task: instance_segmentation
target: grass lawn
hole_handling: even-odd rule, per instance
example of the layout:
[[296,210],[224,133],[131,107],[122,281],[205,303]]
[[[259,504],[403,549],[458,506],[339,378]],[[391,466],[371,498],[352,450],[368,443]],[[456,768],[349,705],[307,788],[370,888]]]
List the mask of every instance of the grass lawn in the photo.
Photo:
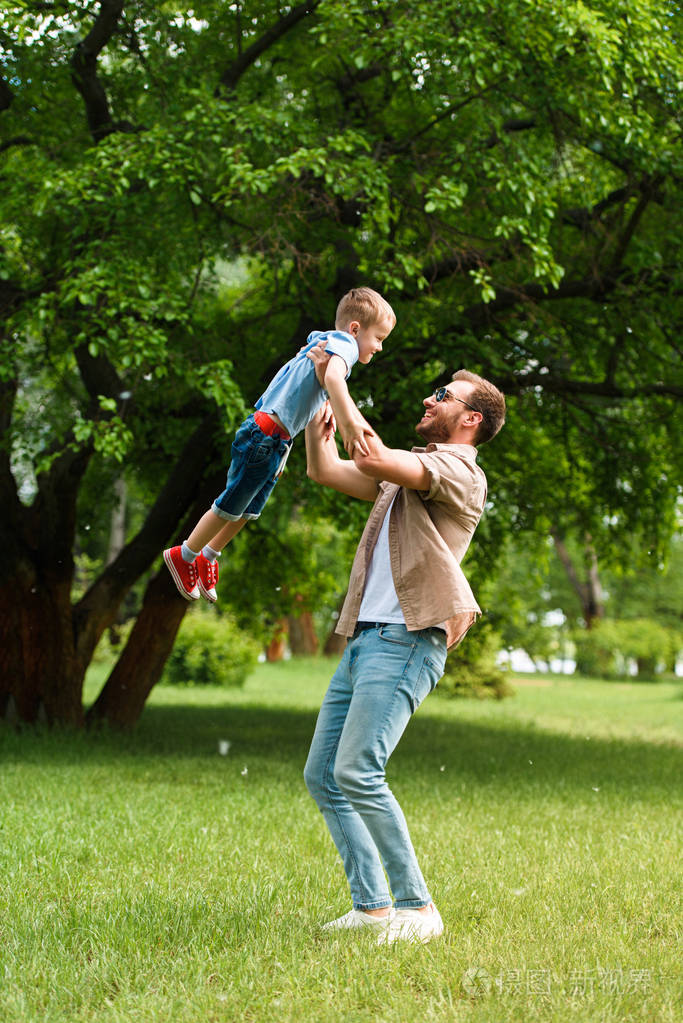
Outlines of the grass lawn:
[[[519,679],[516,696],[499,704],[431,696],[419,711],[390,764],[389,779],[406,813],[421,865],[446,924],[445,937],[426,946],[375,947],[371,934],[323,936],[318,924],[350,908],[344,874],[321,817],[303,785],[302,772],[319,702],[335,661],[302,661],[260,666],[242,691],[157,688],[137,729],[131,735],[0,732],[0,1019],[5,1023],[131,1023],[237,1021],[392,1021],[651,1021],[677,1023],[681,1018],[680,928],[682,685]],[[221,739],[232,743],[226,757],[217,752]]]

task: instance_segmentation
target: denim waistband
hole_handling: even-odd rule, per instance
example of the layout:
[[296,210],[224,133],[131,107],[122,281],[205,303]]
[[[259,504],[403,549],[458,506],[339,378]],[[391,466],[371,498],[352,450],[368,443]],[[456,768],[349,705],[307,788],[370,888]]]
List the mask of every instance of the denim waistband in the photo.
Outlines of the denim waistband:
[[[379,629],[389,625],[404,625],[404,623],[390,623],[380,622],[358,621],[353,634],[354,638],[361,632],[372,629]],[[437,626],[416,631],[425,632],[435,632],[440,634],[445,637],[446,635],[445,630]]]

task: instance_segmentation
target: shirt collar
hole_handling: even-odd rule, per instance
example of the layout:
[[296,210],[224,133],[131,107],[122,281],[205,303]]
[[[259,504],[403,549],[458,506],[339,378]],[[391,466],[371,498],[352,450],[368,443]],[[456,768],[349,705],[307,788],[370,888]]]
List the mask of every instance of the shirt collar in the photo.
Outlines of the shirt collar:
[[414,453],[428,453],[441,450],[450,451],[467,461],[472,463],[476,462],[477,453],[477,449],[474,445],[464,444],[434,443],[430,443],[425,447],[419,447],[415,446],[410,450]]

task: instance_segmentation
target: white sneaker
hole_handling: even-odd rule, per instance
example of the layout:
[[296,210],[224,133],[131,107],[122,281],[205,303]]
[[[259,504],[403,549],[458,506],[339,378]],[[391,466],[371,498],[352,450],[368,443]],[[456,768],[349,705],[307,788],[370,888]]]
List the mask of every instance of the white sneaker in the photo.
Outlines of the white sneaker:
[[391,923],[380,935],[378,939],[378,944],[392,944],[397,941],[406,941],[416,943],[425,943],[441,935],[444,929],[442,919],[434,904],[430,903],[430,913],[424,913],[417,909],[401,909],[395,910]]
[[384,917],[378,917],[360,910],[353,909],[344,915],[323,925],[322,930],[327,931],[366,928],[382,932],[388,928],[394,915],[394,911],[391,907],[389,914]]

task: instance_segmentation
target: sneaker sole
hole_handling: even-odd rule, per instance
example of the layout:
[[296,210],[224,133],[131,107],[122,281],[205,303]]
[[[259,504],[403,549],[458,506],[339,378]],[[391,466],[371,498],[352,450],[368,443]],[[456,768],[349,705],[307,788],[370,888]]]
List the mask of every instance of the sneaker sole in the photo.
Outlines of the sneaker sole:
[[180,577],[167,551],[164,551],[163,556],[166,565],[170,572],[177,589],[181,596],[188,601],[191,602],[199,598],[193,596],[185,590]]
[[383,945],[391,945],[401,943],[426,944],[431,941],[442,936],[444,932],[444,927],[442,921],[434,930],[426,934],[421,934],[418,928],[408,923],[402,928],[403,933],[394,931],[393,935],[389,929],[378,937],[378,944]]
[[201,595],[208,601],[212,603],[217,602],[217,595],[211,595],[205,588],[202,583],[201,579],[198,580],[198,585]]

